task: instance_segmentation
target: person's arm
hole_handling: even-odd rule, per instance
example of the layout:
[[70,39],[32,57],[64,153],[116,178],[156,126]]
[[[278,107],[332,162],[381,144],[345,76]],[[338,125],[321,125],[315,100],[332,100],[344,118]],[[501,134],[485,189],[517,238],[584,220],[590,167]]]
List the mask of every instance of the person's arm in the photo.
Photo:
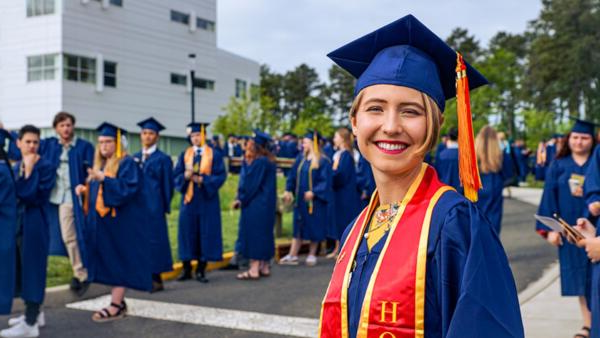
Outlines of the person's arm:
[[177,163],[173,172],[173,178],[174,187],[179,193],[185,194],[189,180],[185,178],[185,169],[184,156],[185,152],[182,152],[179,157]]
[[333,171],[333,179],[332,184],[334,189],[339,189],[345,186],[349,181],[352,176],[355,172],[354,162],[349,152],[346,151],[341,153],[337,169]]
[[316,199],[327,202],[330,197],[329,192],[330,188],[331,190],[332,170],[331,163],[329,160],[322,157],[320,161],[319,168],[312,171],[312,178],[313,182],[312,191]]
[[[549,217],[553,217],[553,215],[559,211],[558,204],[558,187],[559,167],[556,161],[553,161],[548,169],[547,169],[542,197],[538,209],[538,215]],[[536,220],[536,232],[546,239],[549,233],[553,230]]]
[[297,172],[301,161],[302,161],[303,157],[301,156],[297,156],[294,163],[288,173],[288,175],[286,181],[286,186],[285,191],[289,192],[293,194],[295,193],[296,188],[297,176]]
[[135,161],[130,157],[125,157],[121,162],[115,178],[105,177],[102,183],[103,189],[103,196],[104,202],[107,207],[119,207],[128,203],[133,198],[140,188],[141,181],[140,169]]
[[170,213],[171,209],[171,201],[173,196],[174,190],[174,184],[173,165],[172,161],[170,157],[165,155],[163,160],[161,160],[161,191],[163,195],[163,199],[164,203],[163,209],[165,213]]
[[56,176],[56,172],[52,167],[49,162],[40,159],[33,167],[31,174],[27,177],[24,175],[19,175],[16,179],[16,188],[17,196],[27,204],[40,205],[48,201],[51,191],[55,184]]

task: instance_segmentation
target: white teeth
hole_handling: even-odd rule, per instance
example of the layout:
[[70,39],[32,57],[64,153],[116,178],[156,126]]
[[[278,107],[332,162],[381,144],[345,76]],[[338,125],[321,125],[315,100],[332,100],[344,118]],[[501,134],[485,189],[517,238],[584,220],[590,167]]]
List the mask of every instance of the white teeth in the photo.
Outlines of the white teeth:
[[402,144],[394,144],[382,142],[378,142],[377,145],[379,147],[386,150],[402,150],[406,148],[406,145]]

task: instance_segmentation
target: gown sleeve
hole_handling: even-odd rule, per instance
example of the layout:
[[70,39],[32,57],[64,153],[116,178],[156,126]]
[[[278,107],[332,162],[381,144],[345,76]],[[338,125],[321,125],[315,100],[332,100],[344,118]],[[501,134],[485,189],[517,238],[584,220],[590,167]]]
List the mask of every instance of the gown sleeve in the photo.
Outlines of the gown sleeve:
[[296,188],[297,174],[298,168],[302,159],[302,156],[297,156],[293,165],[289,171],[286,182],[286,188],[285,190],[289,192],[295,193]]
[[[544,187],[542,196],[538,210],[538,214],[542,216],[551,217],[559,210],[558,205],[558,186],[559,166],[557,161],[552,161],[546,172]],[[540,222],[536,220],[536,230],[541,236],[546,237],[547,233],[551,231],[551,229]]]
[[182,152],[179,157],[176,165],[173,172],[173,177],[174,187],[179,193],[185,194],[187,187],[187,183],[190,181],[185,180],[184,175],[185,169],[184,156],[184,152]]
[[30,205],[41,205],[48,201],[50,196],[51,191],[55,184],[56,174],[55,170],[53,170],[49,162],[40,159],[35,165],[30,176],[26,179],[23,175],[16,178],[16,189],[18,198]]
[[591,203],[600,201],[600,146],[595,148],[595,150],[590,160],[590,164],[588,168],[585,176],[584,189],[586,204],[591,204]]
[[165,155],[163,160],[161,162],[161,192],[162,190],[164,204],[163,209],[165,213],[170,213],[171,209],[170,210],[171,201],[173,196],[174,188],[174,183],[173,166],[170,156]]
[[213,153],[213,161],[212,166],[211,175],[203,175],[203,180],[201,188],[204,193],[206,197],[211,198],[215,196],[220,188],[224,183],[226,179],[227,175],[221,153],[216,150]]
[[121,161],[116,177],[112,178],[106,177],[102,183],[103,187],[103,194],[104,202],[107,207],[118,207],[127,204],[134,196],[137,193],[140,186],[140,170],[137,164],[133,159],[128,157]]
[[260,190],[262,182],[268,167],[268,159],[264,157],[256,158],[251,165],[247,165],[241,170],[244,174],[243,183],[240,177],[240,186],[238,192],[238,198],[241,202],[242,206],[246,206],[254,197]]
[[343,152],[340,157],[339,164],[337,170],[333,170],[333,187],[336,191],[340,189],[349,182],[353,171],[355,171],[354,164],[350,154],[347,152]]
[[441,316],[442,338],[477,338],[481,337],[492,338],[524,337],[523,328],[515,284],[504,250],[496,233],[474,204],[464,201],[452,208],[445,218],[438,242],[434,251],[434,259],[437,263],[434,269],[436,275],[433,280],[437,290]]
[[313,183],[312,192],[314,193],[315,197],[323,201],[328,201],[330,198],[329,191],[331,186],[332,169],[330,161],[327,159],[321,158],[319,168],[314,170],[312,174]]

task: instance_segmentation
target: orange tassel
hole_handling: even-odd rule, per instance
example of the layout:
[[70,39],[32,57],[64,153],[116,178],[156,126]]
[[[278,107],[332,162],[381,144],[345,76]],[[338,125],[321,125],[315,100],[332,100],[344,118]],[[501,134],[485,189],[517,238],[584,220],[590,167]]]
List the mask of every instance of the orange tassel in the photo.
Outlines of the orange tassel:
[[464,194],[467,199],[476,202],[478,198],[478,192],[482,186],[475,152],[474,141],[474,136],[470,104],[469,87],[466,71],[466,67],[461,54],[457,52],[457,60],[456,71],[457,75],[456,82],[456,94],[457,104],[459,156],[459,175],[461,183],[464,189]]
[[201,137],[200,146],[204,146],[206,142],[206,133],[204,125],[201,125],[200,136]]

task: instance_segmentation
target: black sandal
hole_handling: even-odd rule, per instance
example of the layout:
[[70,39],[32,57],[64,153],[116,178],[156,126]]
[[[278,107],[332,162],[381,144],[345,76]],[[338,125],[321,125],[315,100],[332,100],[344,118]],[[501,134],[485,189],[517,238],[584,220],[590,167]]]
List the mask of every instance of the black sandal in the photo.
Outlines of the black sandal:
[[588,334],[578,333],[573,337],[576,338],[589,338],[591,333],[591,331],[590,327],[584,326],[583,325],[580,332],[582,331],[586,331],[587,333]]
[[260,279],[260,272],[258,276],[252,276],[249,271],[245,271],[241,273],[239,273],[236,277],[236,279],[241,280],[250,281],[254,281]]
[[116,313],[111,315],[110,311],[109,311],[108,307],[96,312],[92,317],[92,321],[99,323],[103,323],[116,320],[125,317],[127,310],[127,306],[124,299],[121,304],[111,303],[109,307],[113,307],[119,309]]

